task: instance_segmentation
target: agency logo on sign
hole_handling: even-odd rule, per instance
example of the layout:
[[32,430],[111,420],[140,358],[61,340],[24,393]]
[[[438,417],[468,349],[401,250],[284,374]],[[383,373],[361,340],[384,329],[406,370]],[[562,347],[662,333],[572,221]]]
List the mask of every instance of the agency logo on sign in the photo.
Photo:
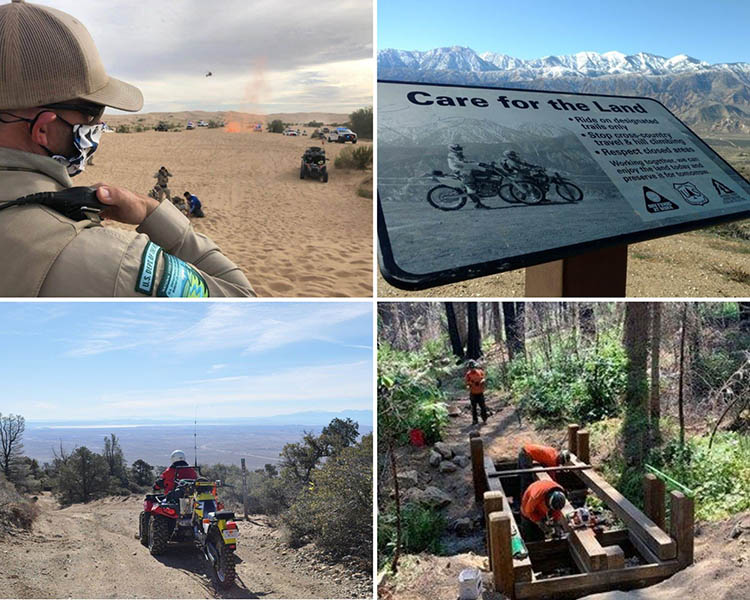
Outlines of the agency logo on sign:
[[742,201],[745,199],[740,196],[733,190],[726,185],[712,178],[712,183],[715,190],[724,202],[726,204]]
[[687,182],[683,183],[674,183],[673,188],[680,193],[684,200],[690,204],[700,206],[707,204],[709,202],[709,198],[704,195],[692,182]]
[[646,210],[651,213],[657,213],[679,209],[679,206],[654,190],[647,186],[643,186],[643,190]]

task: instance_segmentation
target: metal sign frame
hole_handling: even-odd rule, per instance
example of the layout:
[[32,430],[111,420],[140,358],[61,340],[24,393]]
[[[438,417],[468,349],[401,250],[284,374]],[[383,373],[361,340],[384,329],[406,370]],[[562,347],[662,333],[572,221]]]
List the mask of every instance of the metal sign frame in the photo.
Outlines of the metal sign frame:
[[[381,200],[378,189],[377,206],[378,261],[383,278],[390,284],[403,290],[419,290],[533,266],[613,246],[630,244],[700,229],[713,225],[750,218],[750,201],[746,210],[730,214],[713,216],[698,220],[662,226],[636,232],[621,234],[521,255],[420,274],[410,273],[399,266],[394,257]],[[658,100],[641,96],[623,96],[604,94],[579,93],[556,90],[540,90],[487,86],[384,80],[379,79],[376,83],[467,89],[566,95],[594,98],[611,98],[654,102],[660,106],[694,137],[693,141],[699,149],[716,159],[717,164],[723,164],[749,186],[749,181]]]

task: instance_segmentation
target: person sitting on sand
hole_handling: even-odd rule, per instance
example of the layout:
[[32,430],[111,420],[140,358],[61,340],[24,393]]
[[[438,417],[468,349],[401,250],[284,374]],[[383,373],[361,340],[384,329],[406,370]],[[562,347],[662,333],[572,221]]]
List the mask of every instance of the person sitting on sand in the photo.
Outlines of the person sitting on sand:
[[183,194],[188,203],[189,207],[188,215],[193,217],[200,218],[205,217],[200,200],[195,195],[189,194],[191,193],[187,191]]

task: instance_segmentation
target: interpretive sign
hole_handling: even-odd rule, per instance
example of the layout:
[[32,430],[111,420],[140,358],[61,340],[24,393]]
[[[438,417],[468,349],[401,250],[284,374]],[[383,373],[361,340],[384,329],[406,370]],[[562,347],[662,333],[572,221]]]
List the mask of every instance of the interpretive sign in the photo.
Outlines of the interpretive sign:
[[547,262],[604,247],[635,242],[750,216],[750,184],[657,100],[646,98],[381,81],[378,85],[378,228],[380,263],[384,278],[397,287],[416,289]]

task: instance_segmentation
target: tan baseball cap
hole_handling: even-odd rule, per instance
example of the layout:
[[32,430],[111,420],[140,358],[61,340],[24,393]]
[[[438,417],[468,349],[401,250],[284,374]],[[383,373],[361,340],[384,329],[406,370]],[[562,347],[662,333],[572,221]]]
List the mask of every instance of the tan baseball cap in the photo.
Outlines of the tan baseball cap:
[[107,75],[93,40],[82,23],[67,13],[51,8],[18,0],[7,4],[0,5],[0,109],[28,108],[77,99],[81,99],[130,112],[141,110],[144,97],[138,88]]

